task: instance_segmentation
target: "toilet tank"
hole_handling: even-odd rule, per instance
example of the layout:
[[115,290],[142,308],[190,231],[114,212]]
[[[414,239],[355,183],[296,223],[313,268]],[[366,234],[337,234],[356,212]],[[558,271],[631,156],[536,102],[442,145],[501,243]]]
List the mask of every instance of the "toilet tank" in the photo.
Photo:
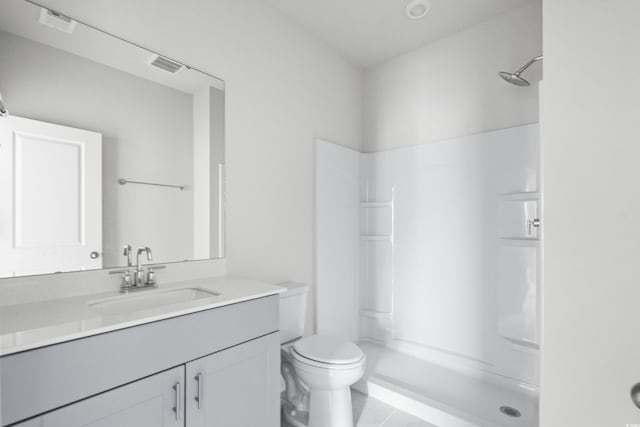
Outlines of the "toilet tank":
[[280,307],[279,324],[281,343],[287,342],[303,336],[305,327],[307,296],[309,288],[306,284],[290,282],[278,284],[286,289],[284,292],[280,293]]

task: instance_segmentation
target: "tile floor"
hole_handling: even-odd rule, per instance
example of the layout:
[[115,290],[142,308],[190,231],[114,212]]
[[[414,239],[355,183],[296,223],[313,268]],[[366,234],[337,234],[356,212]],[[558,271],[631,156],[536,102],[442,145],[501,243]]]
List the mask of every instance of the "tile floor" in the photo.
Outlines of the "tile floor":
[[[354,422],[354,427],[436,427],[434,425],[392,407],[378,400],[369,397],[352,389],[352,399]],[[284,420],[281,427],[290,427]]]

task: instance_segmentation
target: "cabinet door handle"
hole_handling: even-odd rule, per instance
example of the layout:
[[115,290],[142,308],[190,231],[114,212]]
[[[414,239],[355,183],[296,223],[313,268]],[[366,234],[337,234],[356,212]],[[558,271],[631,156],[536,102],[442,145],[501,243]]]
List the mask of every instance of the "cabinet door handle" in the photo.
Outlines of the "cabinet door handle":
[[174,385],[173,389],[176,391],[175,396],[176,396],[175,401],[175,406],[173,409],[176,415],[176,420],[180,420],[182,411],[181,409],[182,393],[182,389],[181,384],[182,383],[178,382]]
[[202,373],[198,373],[195,377],[195,379],[197,383],[197,394],[195,398],[195,399],[197,403],[197,409],[201,409],[202,405],[203,389],[203,375]]

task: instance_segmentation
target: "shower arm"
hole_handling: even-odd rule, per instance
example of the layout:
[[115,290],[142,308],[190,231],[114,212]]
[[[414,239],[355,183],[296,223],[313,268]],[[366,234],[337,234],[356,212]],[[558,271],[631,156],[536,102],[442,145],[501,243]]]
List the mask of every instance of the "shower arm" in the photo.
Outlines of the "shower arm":
[[523,66],[514,73],[514,75],[518,76],[528,68],[535,63],[543,59],[543,56],[541,55],[531,59]]

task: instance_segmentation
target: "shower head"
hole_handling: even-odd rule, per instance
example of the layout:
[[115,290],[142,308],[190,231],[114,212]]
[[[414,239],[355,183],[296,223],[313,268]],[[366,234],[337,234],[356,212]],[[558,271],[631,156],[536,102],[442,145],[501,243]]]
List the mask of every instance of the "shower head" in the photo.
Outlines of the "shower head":
[[524,71],[536,62],[543,59],[543,56],[538,56],[531,59],[522,67],[515,72],[512,73],[503,71],[498,73],[501,78],[507,82],[517,86],[523,87],[530,86],[530,82],[520,76]]
[[0,117],[5,117],[9,115],[9,112],[6,108],[3,100],[1,92],[0,94]]
[[498,72],[499,76],[505,81],[514,85],[523,87],[530,86],[530,82],[520,76],[520,75],[516,73],[502,72]]

